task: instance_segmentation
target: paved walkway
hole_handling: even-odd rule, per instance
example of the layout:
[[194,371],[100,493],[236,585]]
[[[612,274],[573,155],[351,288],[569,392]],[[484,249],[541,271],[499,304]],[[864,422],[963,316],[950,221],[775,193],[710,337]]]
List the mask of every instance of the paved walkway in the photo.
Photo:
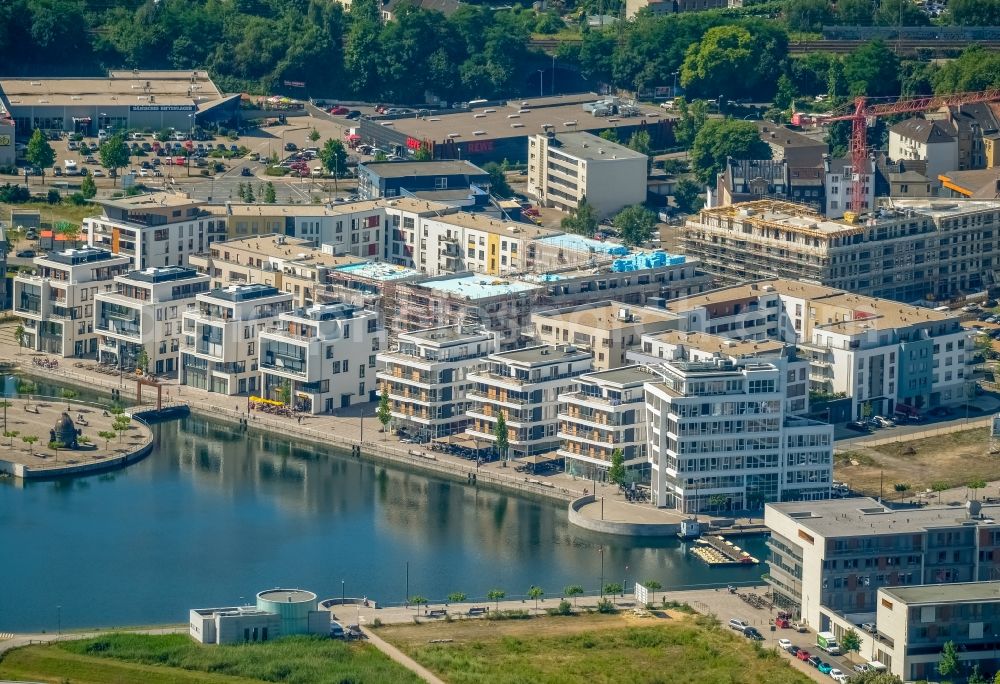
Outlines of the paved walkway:
[[394,646],[385,641],[370,629],[361,629],[371,643],[388,657],[394,661],[410,670],[430,684],[444,684],[443,680],[438,677]]

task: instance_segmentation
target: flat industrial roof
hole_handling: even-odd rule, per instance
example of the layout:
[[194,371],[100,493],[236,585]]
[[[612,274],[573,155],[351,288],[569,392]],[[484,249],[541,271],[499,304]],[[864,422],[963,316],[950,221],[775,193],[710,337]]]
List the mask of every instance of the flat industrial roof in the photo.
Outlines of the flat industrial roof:
[[[634,117],[596,117],[582,109],[582,103],[578,101],[558,106],[540,106],[534,108],[534,99],[510,101],[506,105],[484,106],[465,112],[418,118],[401,118],[390,121],[392,129],[419,140],[443,141],[456,134],[455,140],[461,142],[472,140],[528,136],[543,132],[542,124],[551,125],[556,133],[580,130],[597,130],[612,129],[622,126],[636,126],[643,122],[665,118],[657,108],[649,106],[640,106],[641,115]],[[593,95],[582,102],[595,102],[603,96]],[[386,121],[372,120],[373,125],[380,125]],[[521,109],[529,110],[520,114]],[[482,131],[478,136],[473,134]]]
[[1000,601],[1000,582],[994,581],[983,581],[979,582],[931,584],[926,585],[908,586],[884,587],[880,591],[902,603],[911,605],[924,603],[931,604],[966,602]]
[[455,210],[450,206],[426,200],[401,197],[373,199],[354,202],[322,205],[314,204],[253,204],[231,203],[213,210],[234,217],[268,217],[291,216],[306,217],[339,216],[347,214],[374,210],[381,208],[395,208],[420,213],[449,213]]
[[410,277],[421,276],[420,272],[410,268],[389,263],[365,261],[363,262],[339,266],[334,270],[338,272],[379,281],[391,281]]
[[577,131],[573,132],[561,132],[549,141],[549,147],[577,158],[592,161],[598,160],[603,161],[614,159],[644,159],[648,156],[617,143],[611,142],[585,131]]
[[499,235],[529,240],[536,240],[559,233],[560,231],[522,222],[498,219],[486,214],[458,211],[447,215],[442,221],[449,224]]
[[1000,505],[982,505],[983,520],[970,520],[962,506],[929,506],[917,509],[892,510],[870,497],[854,498],[767,504],[767,508],[793,519],[805,529],[827,538],[916,533],[937,528],[960,527],[967,524],[978,525],[995,525],[994,519],[1000,514]]
[[491,354],[489,359],[520,364],[553,363],[569,359],[583,358],[593,356],[590,352],[580,350],[571,345],[561,345],[557,346],[545,345],[541,345],[533,347]]
[[47,77],[0,77],[0,92],[12,106],[34,106],[41,105],[64,106],[116,106],[197,105],[219,99],[223,96],[205,71],[110,71],[108,77],[55,78]]
[[436,161],[412,162],[403,161],[399,162],[365,162],[358,165],[363,168],[370,171],[383,178],[398,178],[443,175],[487,175],[485,171],[467,160],[440,160]]
[[[677,320],[678,316],[670,311],[626,304],[614,300],[596,303],[537,312],[534,316],[544,320],[561,322],[565,324],[582,325],[604,330],[614,330],[657,323],[664,323]],[[623,319],[618,314],[623,310],[628,311],[628,317]]]
[[498,296],[522,293],[540,289],[539,285],[485,275],[466,275],[446,279],[421,282],[419,286],[441,292],[466,297],[470,299],[482,299]]

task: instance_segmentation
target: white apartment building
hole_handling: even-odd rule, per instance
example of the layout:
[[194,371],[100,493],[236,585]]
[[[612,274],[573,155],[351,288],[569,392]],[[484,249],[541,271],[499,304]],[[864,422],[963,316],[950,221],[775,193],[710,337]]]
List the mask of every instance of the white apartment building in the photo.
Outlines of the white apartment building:
[[572,132],[553,135],[536,134],[529,139],[528,164],[528,193],[545,206],[568,212],[574,211],[584,197],[594,208],[599,218],[605,218],[630,205],[643,203],[646,199],[648,157],[617,143],[610,142],[592,134],[583,132]]
[[197,294],[208,291],[209,277],[190,268],[171,266],[134,271],[115,277],[116,291],[97,293],[94,314],[94,326],[98,336],[98,360],[129,370],[136,368],[141,349],[146,351],[149,373],[159,374],[176,372],[182,332],[182,316],[188,305],[194,303]]
[[[767,581],[773,591],[775,604],[796,614],[815,631],[832,631],[839,639],[847,629],[855,629],[862,640],[860,653],[870,660],[878,660],[905,678],[909,675],[898,668],[899,647],[906,643],[897,626],[887,624],[880,605],[881,588],[896,587],[893,591],[908,592],[919,585],[937,585],[937,596],[947,596],[952,583],[983,582],[993,579],[1000,570],[1000,530],[996,522],[1000,505],[983,505],[980,515],[970,515],[965,507],[938,505],[894,510],[870,497],[768,504],[763,518],[771,534],[768,543],[770,554]],[[856,625],[875,621],[880,636],[875,638]],[[943,614],[934,621],[944,625]]]
[[[840,159],[825,161],[824,175],[825,201],[825,216],[829,219],[838,219],[843,217],[846,211],[851,210],[855,177],[852,160],[848,157]],[[875,161],[870,159],[866,165],[865,172],[859,175],[863,190],[862,213],[867,213],[875,207]]]
[[378,354],[380,388],[387,388],[392,412],[393,426],[422,442],[463,432],[469,420],[466,412],[470,406],[468,375],[480,369],[487,356],[498,350],[496,334],[477,327],[453,325],[399,334],[395,349]]
[[256,393],[258,377],[258,333],[273,326],[281,313],[291,310],[293,296],[272,286],[256,284],[217,289],[197,295],[195,303],[183,312],[183,336],[180,349],[180,383],[227,395]]
[[785,410],[789,368],[784,358],[669,362],[656,368],[662,379],[645,385],[651,470],[651,488],[654,505],[689,513],[720,510],[733,511],[758,509],[764,502],[828,498],[832,479],[833,426],[787,414]]
[[202,201],[191,199],[186,194],[159,192],[111,200],[98,200],[104,210],[102,216],[85,218],[83,222],[89,245],[131,257],[134,270],[142,270],[153,267],[186,266],[188,256],[205,251],[211,242],[226,239],[225,218],[207,212]]
[[588,479],[606,480],[614,450],[621,449],[628,481],[649,481],[649,462],[647,456],[647,425],[643,387],[646,382],[660,379],[647,367],[634,365],[579,375],[577,391],[560,394],[559,428],[557,435],[563,442],[557,453],[564,460],[566,472]]
[[960,168],[959,163],[959,144],[955,135],[949,130],[950,126],[945,122],[913,117],[893,126],[889,129],[889,144],[888,151],[890,160],[894,162],[911,160],[926,162],[926,169],[922,172],[937,188],[938,184],[938,176]]
[[53,252],[34,258],[35,273],[21,272],[13,278],[13,312],[20,317],[25,330],[24,346],[29,349],[55,354],[64,357],[84,357],[97,352],[97,337],[94,331],[94,303],[98,292],[106,292],[114,287],[114,278],[130,270],[130,258],[116,256],[105,250],[86,248]]
[[592,356],[569,345],[554,346],[540,345],[517,350],[492,354],[487,357],[485,368],[468,376],[470,387],[467,393],[471,404],[468,413],[470,420],[466,433],[475,440],[496,443],[494,432],[498,416],[503,413],[508,431],[508,459],[553,452],[560,446],[559,429],[559,396],[577,390],[579,376],[591,369]]
[[258,356],[261,373],[260,389],[264,398],[281,401],[286,387],[290,394],[288,400],[304,411],[317,414],[377,399],[376,357],[379,350],[385,347],[386,333],[377,313],[341,303],[333,303],[297,309],[280,314],[276,327],[260,332]]

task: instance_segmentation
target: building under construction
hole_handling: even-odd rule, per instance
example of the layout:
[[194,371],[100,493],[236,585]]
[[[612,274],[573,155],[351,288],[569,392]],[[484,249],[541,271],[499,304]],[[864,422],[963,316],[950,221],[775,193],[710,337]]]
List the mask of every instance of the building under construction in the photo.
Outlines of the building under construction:
[[686,224],[683,243],[685,253],[699,260],[702,269],[724,282],[735,283],[771,277],[813,282],[861,294],[908,302],[945,300],[986,290],[996,285],[997,251],[1000,247],[1000,201],[942,200],[931,199],[885,200],[879,209],[859,216],[848,213],[843,221],[829,220],[802,205],[782,201],[762,200],[703,210]]

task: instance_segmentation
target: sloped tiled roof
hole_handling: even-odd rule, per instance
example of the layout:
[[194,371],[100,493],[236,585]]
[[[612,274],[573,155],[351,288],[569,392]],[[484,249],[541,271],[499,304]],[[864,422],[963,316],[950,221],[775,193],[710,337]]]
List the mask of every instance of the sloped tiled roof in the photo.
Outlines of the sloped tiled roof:
[[912,118],[892,126],[890,131],[902,137],[926,144],[945,143],[953,141],[954,137],[941,122],[917,118]]

